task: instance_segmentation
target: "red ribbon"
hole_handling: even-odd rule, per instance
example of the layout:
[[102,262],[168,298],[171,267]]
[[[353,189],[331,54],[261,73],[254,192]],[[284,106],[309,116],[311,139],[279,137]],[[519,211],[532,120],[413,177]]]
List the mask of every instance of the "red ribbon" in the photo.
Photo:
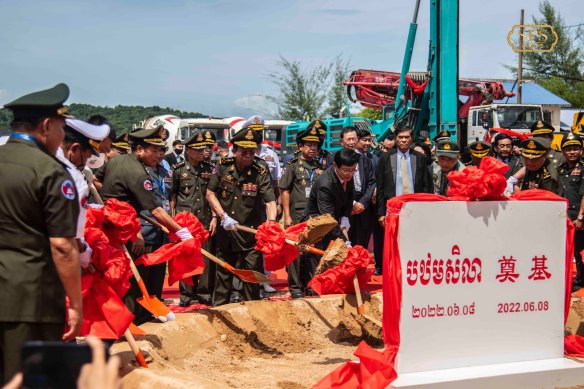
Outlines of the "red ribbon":
[[461,200],[473,200],[477,199],[486,200],[495,200],[504,199],[503,194],[508,184],[504,175],[510,167],[507,164],[492,157],[483,157],[479,167],[471,166],[466,167],[463,171],[455,171],[448,173],[448,179],[450,183],[448,190],[448,197],[457,197]]
[[353,275],[357,274],[360,286],[366,286],[374,270],[367,267],[373,263],[373,259],[367,250],[359,245],[349,248],[345,261],[334,267],[327,270],[320,274],[314,276],[308,284],[314,291],[320,295],[333,294],[346,294],[355,293],[353,279]]
[[279,224],[275,222],[267,222],[260,225],[257,230],[256,237],[256,244],[255,249],[264,254],[264,266],[266,271],[275,271],[283,268],[293,262],[300,254],[297,247],[286,243],[286,239],[294,241],[297,241],[299,235],[306,227],[306,222],[300,223],[289,227],[286,231],[282,230]]

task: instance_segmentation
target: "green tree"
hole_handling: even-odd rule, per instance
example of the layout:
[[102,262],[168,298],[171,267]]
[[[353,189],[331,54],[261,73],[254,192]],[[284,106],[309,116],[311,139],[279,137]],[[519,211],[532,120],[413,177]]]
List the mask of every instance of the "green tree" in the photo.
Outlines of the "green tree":
[[341,109],[345,106],[346,98],[345,92],[346,88],[342,83],[344,81],[349,77],[349,60],[344,60],[340,53],[333,61],[332,66],[331,85],[328,94],[328,105],[325,111],[325,114],[332,116],[338,115]]
[[281,56],[278,64],[280,70],[268,74],[268,77],[278,86],[280,94],[276,97],[268,96],[268,99],[277,105],[279,118],[283,119],[296,121],[316,118],[321,115],[323,106],[326,99],[326,92],[327,82],[331,73],[331,65],[320,65],[310,70],[306,70],[302,68],[300,61],[296,60],[289,60]]
[[[174,115],[183,118],[200,118],[209,116],[196,112],[187,112],[169,108],[162,108],[158,106],[145,107],[141,106],[124,106],[120,105],[113,107],[94,106],[89,104],[82,104],[74,103],[69,106],[69,110],[72,115],[81,119],[87,119],[93,115],[101,115],[105,117],[110,121],[117,132],[128,132],[132,130],[133,125],[150,117],[166,114]],[[12,115],[10,111],[6,109],[0,109],[0,129],[9,129],[12,119]]]
[[361,117],[366,118],[372,120],[381,120],[383,115],[381,110],[374,109],[370,108],[365,108],[356,114],[357,117]]
[[[557,44],[551,52],[527,52],[523,53],[524,63],[523,78],[533,80],[552,92],[566,100],[574,107],[584,107],[584,60],[582,47],[584,40],[581,30],[566,26],[560,14],[555,9],[548,0],[544,0],[539,6],[541,18],[533,17],[533,24],[546,25],[552,25],[558,36]],[[516,76],[517,67],[507,66]]]

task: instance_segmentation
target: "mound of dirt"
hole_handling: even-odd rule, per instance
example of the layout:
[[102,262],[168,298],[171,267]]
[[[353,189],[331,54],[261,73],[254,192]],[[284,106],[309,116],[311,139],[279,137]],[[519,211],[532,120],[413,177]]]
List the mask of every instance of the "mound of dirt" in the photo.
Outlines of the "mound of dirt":
[[[111,351],[123,359],[124,388],[268,388],[297,389],[310,387],[340,364],[355,358],[352,354],[360,341],[365,340],[374,347],[383,347],[380,328],[362,317],[357,318],[354,297],[337,295],[311,299],[302,299],[287,301],[256,301],[179,314],[176,321],[162,324],[149,323],[141,326],[149,335],[138,340],[139,347],[146,352],[149,369],[138,369],[131,362],[133,357],[126,342],[115,343]],[[381,295],[374,295],[365,303],[368,315],[379,320],[381,313]]]

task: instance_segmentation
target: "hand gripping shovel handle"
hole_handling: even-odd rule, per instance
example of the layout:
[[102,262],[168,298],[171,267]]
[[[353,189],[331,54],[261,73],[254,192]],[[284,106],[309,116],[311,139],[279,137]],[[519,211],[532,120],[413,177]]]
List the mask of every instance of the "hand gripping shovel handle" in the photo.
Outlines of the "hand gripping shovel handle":
[[[303,251],[305,251],[318,255],[324,255],[324,251],[313,247],[308,245],[302,245],[297,242],[294,241],[289,239],[285,240],[287,244],[295,246],[299,248]],[[254,234],[258,233],[257,232],[257,230],[246,226],[243,226],[239,224],[235,224],[236,229],[246,232]]]
[[[270,283],[270,279],[264,275],[256,271],[248,270],[237,269],[232,266],[221,259],[217,257],[205,250],[201,248],[201,253],[210,260],[220,266],[224,268],[231,273],[235,275],[243,281],[251,283]],[[142,214],[139,214],[139,217],[168,234],[169,232],[168,228],[167,228],[152,218]]]

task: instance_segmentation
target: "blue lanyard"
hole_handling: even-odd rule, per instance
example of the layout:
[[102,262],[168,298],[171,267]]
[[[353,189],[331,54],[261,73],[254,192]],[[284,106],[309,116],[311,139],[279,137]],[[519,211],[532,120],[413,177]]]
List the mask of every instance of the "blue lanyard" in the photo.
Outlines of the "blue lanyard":
[[165,195],[165,190],[166,190],[164,182],[164,177],[161,175],[159,175],[160,179],[158,181],[155,177],[156,173],[154,171],[153,174],[150,174],[151,178],[156,182],[163,196]]
[[[305,167],[304,168],[304,169],[306,173],[309,177],[309,181],[311,185],[312,183],[315,172],[316,169],[311,170],[311,171]],[[309,171],[311,172],[309,175]]]
[[12,133],[9,138],[14,139],[19,139],[29,141],[34,143],[37,147],[42,148],[39,146],[41,146],[38,140],[30,135],[22,133]]

